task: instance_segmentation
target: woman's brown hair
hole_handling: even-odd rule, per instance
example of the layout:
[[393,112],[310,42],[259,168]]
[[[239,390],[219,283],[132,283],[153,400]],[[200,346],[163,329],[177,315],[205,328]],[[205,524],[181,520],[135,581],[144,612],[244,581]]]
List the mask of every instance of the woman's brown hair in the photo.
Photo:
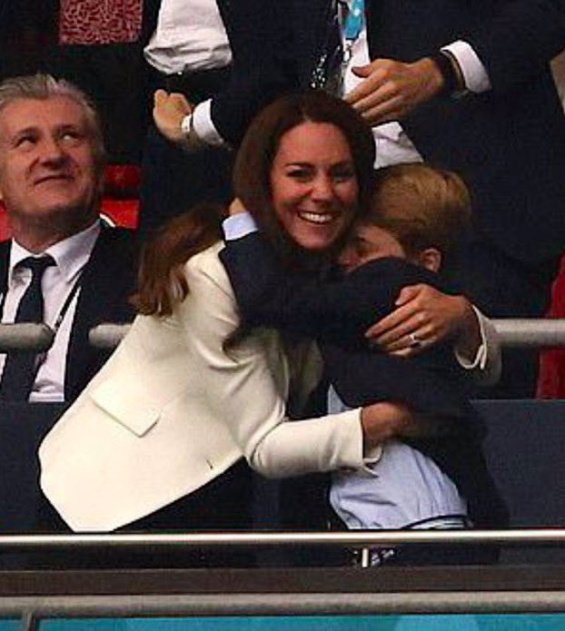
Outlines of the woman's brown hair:
[[[307,93],[284,96],[274,102],[259,114],[248,129],[237,155],[233,178],[235,195],[241,200],[276,246],[280,246],[282,254],[292,247],[279,223],[271,203],[270,172],[282,136],[289,130],[306,121],[331,123],[342,131],[350,147],[358,181],[360,210],[368,208],[372,192],[374,152],[374,143],[370,130],[352,108],[344,102],[325,93],[312,91]],[[221,222],[226,210],[216,205],[202,204],[165,224],[143,250],[138,278],[138,291],[130,300],[140,314],[164,316],[172,314],[174,304],[185,298],[189,290],[183,270],[186,261],[222,238]]]
[[189,288],[183,270],[186,261],[196,254],[204,250],[222,238],[221,223],[225,215],[225,208],[214,204],[199,204],[186,213],[172,219],[159,229],[155,235],[143,248],[138,275],[138,292],[131,297],[131,302],[138,312],[144,315],[166,316],[171,314],[175,303],[181,302],[188,294]]
[[374,141],[370,129],[352,107],[340,99],[321,91],[312,90],[304,93],[289,94],[278,99],[264,109],[252,122],[242,142],[236,158],[233,175],[234,192],[278,250],[283,254],[292,248],[292,243],[281,226],[272,205],[270,181],[271,168],[283,136],[292,129],[305,122],[326,123],[332,124],[342,132],[350,148],[359,188],[359,212],[363,214],[369,206],[373,190],[373,167],[375,155]]

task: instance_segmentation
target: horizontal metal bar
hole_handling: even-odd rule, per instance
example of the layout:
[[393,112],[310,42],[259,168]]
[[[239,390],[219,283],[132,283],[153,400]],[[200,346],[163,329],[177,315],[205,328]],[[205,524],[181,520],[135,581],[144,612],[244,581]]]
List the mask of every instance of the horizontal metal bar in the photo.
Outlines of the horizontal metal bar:
[[9,352],[15,350],[27,350],[39,352],[47,351],[51,347],[54,337],[54,331],[45,324],[31,323],[11,323],[9,324],[0,324],[0,353]]
[[343,532],[244,532],[149,534],[82,534],[60,535],[0,535],[0,549],[24,548],[83,547],[97,547],[101,546],[120,547],[162,546],[169,547],[214,547],[221,546],[248,547],[283,546],[330,546],[335,545],[359,547],[408,544],[491,544],[520,545],[561,544],[565,543],[565,528],[550,528],[546,529],[480,530],[458,530],[368,531],[354,530]]
[[348,615],[480,613],[561,612],[565,611],[565,592],[557,591],[517,591],[411,592],[325,594],[284,593],[238,594],[196,594],[121,596],[36,596],[0,598],[0,614],[4,617],[15,616],[24,611],[32,611],[36,618],[84,617],[219,616],[246,616]]
[[116,347],[124,336],[125,336],[131,325],[127,324],[105,323],[91,328],[89,332],[89,343],[93,346],[99,348],[112,348]]
[[[508,347],[565,347],[565,319],[535,319],[493,319],[492,321],[499,335],[501,345]],[[89,340],[92,345],[101,348],[112,348],[117,345],[130,328],[128,324],[108,324],[99,324],[89,331]]]
[[500,339],[501,345],[508,347],[561,347],[565,346],[565,319],[559,319],[544,318],[540,319],[494,319],[492,320]]

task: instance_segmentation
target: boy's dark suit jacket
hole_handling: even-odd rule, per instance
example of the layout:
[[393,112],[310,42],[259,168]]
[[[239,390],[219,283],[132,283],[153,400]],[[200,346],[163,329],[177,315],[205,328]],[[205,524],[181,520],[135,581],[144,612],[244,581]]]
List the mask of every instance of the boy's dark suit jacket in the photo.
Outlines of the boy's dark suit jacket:
[[453,479],[468,502],[470,516],[476,525],[484,526],[504,524],[506,515],[485,464],[480,445],[484,432],[482,424],[465,396],[462,370],[458,368],[450,346],[439,345],[410,360],[390,356],[370,350],[362,334],[370,325],[394,309],[394,302],[401,288],[409,284],[426,283],[444,290],[437,275],[396,258],[382,259],[366,264],[339,280],[322,282],[317,279],[284,272],[261,234],[253,233],[243,238],[228,242],[220,256],[228,272],[240,309],[244,326],[269,326],[318,339],[327,377],[345,403],[352,408],[379,401],[401,401],[423,417],[423,429],[432,432],[432,438],[420,437],[405,440],[432,458]]
[[[137,268],[137,250],[135,237],[131,231],[119,228],[103,228],[83,273],[80,292],[74,317],[67,355],[65,383],[65,401],[73,401],[107,359],[112,351],[92,347],[88,342],[88,333],[91,328],[103,322],[130,322],[134,315],[133,309],[128,303],[128,296],[134,291]],[[0,290],[3,294],[6,290],[10,245],[11,241],[0,242]]]

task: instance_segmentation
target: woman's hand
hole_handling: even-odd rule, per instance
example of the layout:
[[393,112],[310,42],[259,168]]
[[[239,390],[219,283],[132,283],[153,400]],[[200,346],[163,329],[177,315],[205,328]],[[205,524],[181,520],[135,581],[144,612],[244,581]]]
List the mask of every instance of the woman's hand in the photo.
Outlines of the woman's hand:
[[385,441],[401,434],[406,431],[415,424],[414,418],[408,407],[401,403],[389,402],[380,402],[362,408],[361,413],[361,421],[364,439],[364,450],[367,451],[380,445]]
[[452,430],[452,421],[435,416],[416,414],[405,405],[399,402],[380,402],[361,408],[361,421],[363,432],[365,453],[381,445],[385,441],[393,438],[404,439],[416,439],[444,435]]
[[481,343],[480,329],[477,317],[470,302],[463,296],[447,295],[428,285],[419,284],[405,287],[401,291],[395,303],[397,307],[393,312],[368,329],[365,334],[371,343],[384,352],[403,357],[410,357],[418,354],[428,347],[449,339],[453,340],[459,351],[466,356],[474,357]]

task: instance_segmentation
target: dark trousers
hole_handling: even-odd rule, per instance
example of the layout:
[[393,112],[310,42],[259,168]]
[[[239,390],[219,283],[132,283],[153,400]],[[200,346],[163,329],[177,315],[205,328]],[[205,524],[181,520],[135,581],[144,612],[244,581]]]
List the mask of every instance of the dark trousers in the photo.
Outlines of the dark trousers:
[[[246,462],[242,460],[203,487],[147,516],[118,529],[115,533],[162,534],[175,532],[247,530],[252,528],[252,474]],[[225,548],[204,549],[155,547],[118,548],[106,547],[55,551],[39,555],[29,561],[32,567],[55,569],[135,568],[208,567],[216,566],[247,567],[255,564],[253,553],[244,550]],[[39,531],[54,533],[71,533],[70,529],[45,499],[39,525]]]

